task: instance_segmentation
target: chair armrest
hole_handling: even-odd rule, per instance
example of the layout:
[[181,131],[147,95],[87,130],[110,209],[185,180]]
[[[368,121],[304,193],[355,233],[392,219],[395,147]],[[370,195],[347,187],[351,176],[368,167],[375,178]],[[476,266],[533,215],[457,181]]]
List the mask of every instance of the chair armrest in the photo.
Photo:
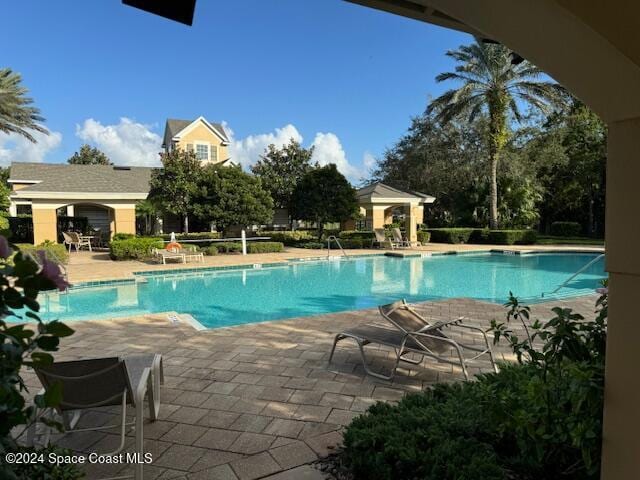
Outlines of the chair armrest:
[[145,395],[147,391],[150,374],[150,368],[148,367],[142,371],[139,382],[137,386],[132,386],[135,390],[133,393],[134,397],[134,401],[137,406],[139,401],[143,403]]

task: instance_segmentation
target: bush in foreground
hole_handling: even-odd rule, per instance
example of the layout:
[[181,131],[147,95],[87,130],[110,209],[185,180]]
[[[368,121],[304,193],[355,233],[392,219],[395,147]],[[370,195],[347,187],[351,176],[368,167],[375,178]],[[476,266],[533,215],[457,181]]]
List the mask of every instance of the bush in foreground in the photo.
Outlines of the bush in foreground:
[[[544,324],[537,321],[527,329],[529,310],[512,297],[506,306],[510,307],[506,323],[491,322],[495,341],[506,338],[520,363],[502,365],[500,373],[480,374],[474,382],[436,385],[432,390],[407,396],[396,405],[378,403],[352,422],[345,431],[344,444],[339,460],[349,476],[358,479],[494,480],[594,480],[599,478],[602,420],[607,308],[606,293],[597,301],[597,318],[589,322],[567,308],[554,308],[555,317]],[[518,338],[510,328],[509,321],[522,321],[527,334],[525,339]],[[542,348],[532,347],[538,341]]]

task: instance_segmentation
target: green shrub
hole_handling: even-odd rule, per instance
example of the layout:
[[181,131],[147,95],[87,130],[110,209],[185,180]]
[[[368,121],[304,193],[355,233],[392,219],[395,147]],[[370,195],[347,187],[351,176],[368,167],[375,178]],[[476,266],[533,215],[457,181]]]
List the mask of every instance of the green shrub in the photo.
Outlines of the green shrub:
[[550,227],[550,235],[554,236],[571,237],[575,237],[580,235],[582,231],[582,227],[578,222],[564,221],[558,221],[552,223]]
[[537,232],[534,230],[492,230],[484,229],[482,230],[475,230],[470,239],[470,243],[481,243],[499,245],[528,244],[532,244],[536,242],[537,238]]
[[438,243],[447,243],[451,244],[468,243],[471,236],[475,229],[471,228],[436,228],[427,230],[431,235],[431,241]]
[[218,249],[215,245],[211,245],[205,248],[204,247],[204,251],[205,255],[212,256],[214,256],[218,254]]
[[123,240],[130,239],[136,237],[136,235],[129,233],[117,233],[113,235],[112,241],[115,240]]
[[259,232],[259,236],[269,236],[271,241],[280,242],[287,246],[295,246],[300,243],[315,239],[314,235],[309,231],[303,230],[298,230],[294,231],[263,231]]
[[4,230],[9,228],[9,221],[7,217],[2,213],[0,213],[0,230]]
[[25,244],[15,244],[24,253],[35,256],[37,251],[42,250],[46,252],[48,258],[54,261],[66,264],[68,263],[69,253],[63,244],[58,244],[50,241],[46,241],[39,245]]
[[282,242],[247,242],[247,253],[269,253],[282,252],[284,247]]
[[374,231],[341,231],[338,236],[341,240],[344,239],[359,239],[365,241],[365,240],[372,241],[375,237]]
[[508,245],[519,244],[534,244],[537,240],[537,232],[534,230],[497,230],[464,228],[437,228],[430,229],[425,233],[430,233],[432,241],[438,243],[446,243],[455,244],[459,243],[480,244]]
[[117,240],[112,240],[109,245],[110,251],[110,256],[112,260],[144,259],[150,257],[154,248],[163,248],[164,244],[161,238],[157,237],[134,237]]
[[326,244],[321,242],[313,241],[307,241],[309,242],[300,243],[297,247],[308,249],[322,249],[326,248]]
[[[339,241],[342,248],[347,249],[359,249],[366,248],[370,247],[371,243],[371,239],[351,238],[341,239]],[[339,248],[335,242],[331,242],[331,249]]]
[[217,242],[215,245],[220,253],[235,253],[242,252],[242,244],[239,242]]
[[385,403],[379,403],[373,406],[364,414],[354,419],[344,433],[343,461],[355,478],[375,480],[410,479],[439,480],[505,480],[505,472],[499,465],[493,448],[479,433],[488,429],[487,420],[483,412],[481,389],[470,383],[436,385],[434,389],[421,394],[408,395],[395,406]]
[[425,244],[429,242],[431,237],[431,233],[428,231],[418,231],[417,234],[417,239],[421,244]]

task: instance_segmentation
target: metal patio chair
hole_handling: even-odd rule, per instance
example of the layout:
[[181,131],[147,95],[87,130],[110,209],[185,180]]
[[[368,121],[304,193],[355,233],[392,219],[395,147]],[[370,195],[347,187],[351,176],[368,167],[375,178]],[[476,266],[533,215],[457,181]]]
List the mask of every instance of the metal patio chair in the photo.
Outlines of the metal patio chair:
[[[144,455],[143,443],[144,399],[148,397],[150,418],[153,422],[158,418],[160,404],[160,385],[163,381],[162,357],[158,354],[143,354],[123,358],[113,357],[60,362],[44,367],[37,368],[35,371],[43,386],[45,391],[57,383],[62,383],[62,402],[54,409],[36,410],[35,417],[58,414],[67,433],[108,430],[116,428],[120,428],[120,442],[117,449],[104,455],[115,455],[124,448],[127,427],[134,425],[135,435],[135,451],[142,459]],[[119,424],[94,427],[76,428],[81,415],[85,410],[121,405]],[[34,421],[27,434],[27,444],[34,445],[37,425]],[[127,405],[132,405],[135,409],[135,421],[126,422]],[[134,479],[142,480],[142,463],[136,463]],[[50,428],[45,431],[45,443],[49,442]]]
[[[408,305],[404,299],[390,304],[379,306],[379,313],[391,324],[391,328],[384,326],[369,324],[353,327],[336,335],[333,344],[329,359],[330,365],[337,345],[340,340],[347,338],[353,339],[358,345],[364,369],[369,375],[386,380],[392,380],[401,361],[416,365],[420,364],[427,356],[442,362],[460,366],[466,379],[470,379],[466,363],[487,354],[494,371],[498,370],[488,338],[485,332],[480,328],[461,324],[464,318],[443,322],[438,322],[431,324]],[[368,367],[364,347],[369,344],[375,344],[390,347],[395,350],[395,361],[390,375],[386,375],[373,371]],[[484,348],[459,342],[447,336],[444,330],[454,328],[465,329],[479,333],[484,341]],[[465,349],[476,353],[470,358],[466,358],[464,354]],[[407,357],[408,354],[416,354],[420,357],[417,360]],[[452,352],[456,355],[452,358],[443,356]]]

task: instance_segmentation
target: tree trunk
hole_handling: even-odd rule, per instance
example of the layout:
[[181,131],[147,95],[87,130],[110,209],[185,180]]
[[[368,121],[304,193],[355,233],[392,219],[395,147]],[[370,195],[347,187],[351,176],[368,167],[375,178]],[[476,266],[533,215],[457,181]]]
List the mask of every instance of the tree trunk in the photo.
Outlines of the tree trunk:
[[498,153],[492,151],[490,161],[490,198],[489,221],[489,229],[498,229],[498,204],[497,177]]
[[323,230],[324,226],[324,222],[320,220],[321,221],[317,221],[318,226],[317,229],[318,241],[320,242],[322,239]]
[[508,94],[501,90],[495,90],[488,93],[489,125],[489,143],[490,189],[489,227],[492,229],[498,229],[498,201],[497,170],[498,162],[502,151],[507,142],[508,136],[507,113],[509,98]]

